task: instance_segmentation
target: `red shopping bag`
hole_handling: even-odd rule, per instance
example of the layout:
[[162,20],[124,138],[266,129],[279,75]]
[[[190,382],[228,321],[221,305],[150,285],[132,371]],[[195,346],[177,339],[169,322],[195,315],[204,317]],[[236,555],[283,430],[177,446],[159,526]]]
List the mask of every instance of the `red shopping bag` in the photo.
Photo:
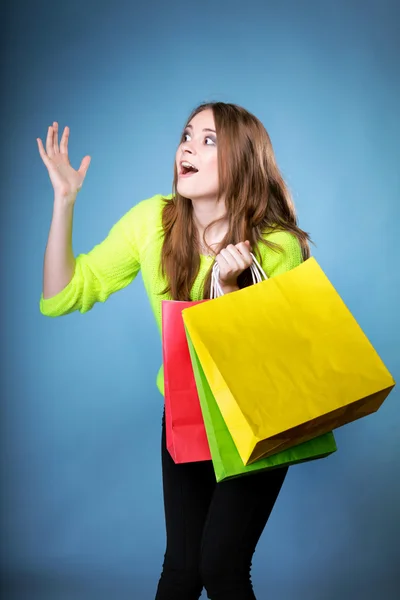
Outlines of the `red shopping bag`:
[[168,301],[162,301],[162,345],[164,373],[165,416],[167,448],[175,463],[184,463],[211,460],[211,456],[204,423],[189,351],[182,315],[182,310],[205,301]]

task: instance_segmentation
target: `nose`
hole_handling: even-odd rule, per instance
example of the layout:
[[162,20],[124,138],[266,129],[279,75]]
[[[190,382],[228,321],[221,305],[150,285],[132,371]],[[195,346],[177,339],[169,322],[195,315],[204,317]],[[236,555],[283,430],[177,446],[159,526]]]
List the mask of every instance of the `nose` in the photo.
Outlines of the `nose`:
[[191,154],[195,154],[195,151],[194,146],[192,141],[185,141],[182,143],[181,150],[182,148],[182,153],[183,155],[186,151],[187,152]]

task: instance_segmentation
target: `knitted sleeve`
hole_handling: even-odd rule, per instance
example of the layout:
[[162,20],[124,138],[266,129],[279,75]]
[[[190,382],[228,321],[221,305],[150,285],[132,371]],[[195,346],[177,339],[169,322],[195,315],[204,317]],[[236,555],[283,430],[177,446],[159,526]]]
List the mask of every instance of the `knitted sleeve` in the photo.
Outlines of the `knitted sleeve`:
[[64,289],[51,298],[44,299],[42,293],[40,299],[40,310],[43,315],[53,317],[65,315],[75,311],[86,312],[90,310],[96,302],[105,302],[110,295],[125,287],[133,281],[140,269],[140,262],[138,244],[136,243],[134,225],[136,218],[136,205],[125,214],[110,230],[106,238],[86,254],[79,254],[76,258],[75,272],[71,280]]
[[259,247],[261,254],[263,268],[269,278],[270,278],[290,270],[297,266],[303,262],[301,247],[299,242],[296,236],[287,231],[275,231],[265,235],[265,239],[274,243],[280,246],[282,250],[277,250],[266,247],[264,244],[260,244]]

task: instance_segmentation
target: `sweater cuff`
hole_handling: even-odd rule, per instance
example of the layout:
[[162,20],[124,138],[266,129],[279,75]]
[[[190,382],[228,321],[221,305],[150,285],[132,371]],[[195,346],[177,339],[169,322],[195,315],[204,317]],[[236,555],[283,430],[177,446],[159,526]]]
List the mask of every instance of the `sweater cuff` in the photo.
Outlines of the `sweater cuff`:
[[65,309],[68,305],[68,300],[70,299],[71,285],[70,281],[65,288],[55,295],[49,298],[44,299],[42,291],[39,303],[40,312],[45,316],[54,317],[60,316],[67,313]]

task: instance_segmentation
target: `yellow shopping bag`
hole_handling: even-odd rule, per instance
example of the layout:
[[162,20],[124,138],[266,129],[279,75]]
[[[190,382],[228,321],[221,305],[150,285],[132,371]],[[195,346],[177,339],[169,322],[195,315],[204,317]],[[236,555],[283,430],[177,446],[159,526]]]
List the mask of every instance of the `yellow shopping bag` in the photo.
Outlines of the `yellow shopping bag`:
[[316,437],[377,410],[395,385],[393,378],[350,312],[314,258],[311,258],[292,270],[260,283],[183,311],[183,318],[208,382],[240,455],[245,465]]

